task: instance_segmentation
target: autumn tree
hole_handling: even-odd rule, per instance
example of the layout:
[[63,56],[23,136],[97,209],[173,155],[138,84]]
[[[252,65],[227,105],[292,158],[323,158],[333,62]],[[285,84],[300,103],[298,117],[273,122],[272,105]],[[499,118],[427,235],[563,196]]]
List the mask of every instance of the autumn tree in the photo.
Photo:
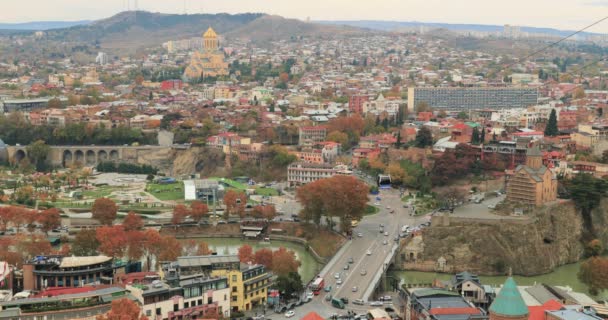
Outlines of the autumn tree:
[[272,267],[273,272],[278,275],[286,275],[292,272],[297,272],[300,265],[300,263],[297,259],[294,251],[288,249],[281,247],[273,252]]
[[145,240],[145,233],[138,230],[134,230],[126,231],[125,229],[126,247],[126,255],[130,261],[137,261],[141,259],[144,255],[144,248],[143,244]]
[[98,320],[148,320],[148,318],[141,314],[141,309],[142,310],[138,304],[132,300],[127,298],[123,298],[112,301],[111,305],[111,309],[105,315],[101,315],[96,318]]
[[175,261],[180,255],[182,251],[181,244],[175,237],[168,235],[161,237],[160,246],[160,251],[157,258],[157,261]]
[[254,262],[257,264],[263,265],[267,268],[271,270],[272,270],[273,252],[271,249],[267,248],[264,248],[257,250],[254,255]]
[[253,261],[253,252],[252,247],[246,244],[243,244],[238,250],[238,254],[239,260],[243,263],[247,263]]
[[24,234],[19,234],[14,237],[14,243],[18,252],[22,255],[23,259],[27,260],[38,255],[46,255],[51,253],[52,249],[51,245],[46,236],[35,234],[26,235]]
[[140,230],[143,228],[144,224],[143,220],[140,215],[136,214],[136,213],[132,211],[127,214],[122,223],[122,227],[123,226],[125,231],[131,231]]
[[238,215],[244,218],[247,199],[245,193],[239,192],[232,190],[228,190],[225,194],[223,199],[225,207],[225,215],[226,219],[229,215]]
[[348,140],[349,142],[348,136],[346,133],[338,131],[332,131],[327,135],[326,140],[335,142],[340,143],[343,149],[346,149],[348,145]]
[[96,229],[96,238],[100,245],[99,247],[99,251],[104,254],[108,256],[116,258],[120,258],[124,257],[127,249],[127,238],[123,226],[119,225],[113,226],[103,226]]
[[[148,229],[143,231],[144,235],[142,245],[143,255],[146,260],[147,271],[151,271],[151,263],[152,257],[159,257],[161,250],[160,246],[162,241],[162,237],[160,236],[159,232],[153,229]],[[158,264],[158,258],[157,261]]]
[[604,252],[604,248],[600,239],[595,239],[588,242],[585,247],[585,255],[589,257],[594,257],[599,256]]
[[191,204],[191,208],[190,215],[194,222],[199,223],[202,218],[206,215],[208,214],[209,210],[208,205],[199,201],[193,201]]
[[115,220],[117,215],[118,207],[115,202],[108,198],[100,198],[96,199],[91,209],[92,217],[97,220],[104,225],[112,225],[113,221]]
[[203,241],[199,241],[196,253],[198,255],[209,255],[213,253],[213,250],[210,249],[208,244],[207,243]]
[[608,289],[608,258],[602,257],[592,257],[580,264],[580,268],[578,274],[578,278],[584,283],[589,286],[589,290],[592,295],[597,295],[599,291],[603,290]]
[[52,208],[42,211],[38,215],[37,220],[41,225],[41,230],[47,233],[51,230],[55,229],[61,226],[61,219],[60,214],[58,209],[54,208]]
[[185,218],[189,216],[190,215],[190,211],[185,205],[179,204],[174,207],[172,215],[171,223],[174,225],[178,225],[184,222]]
[[98,249],[100,244],[97,238],[96,234],[96,230],[92,229],[81,229],[76,235],[72,245],[72,253],[77,256],[93,256],[98,254]]
[[388,174],[389,174],[391,178],[391,182],[396,185],[400,185],[404,183],[407,179],[407,175],[405,171],[400,165],[400,164],[396,162],[391,162],[393,163],[390,163],[386,170]]
[[274,206],[272,205],[257,205],[253,207],[252,211],[252,215],[254,218],[272,220],[276,215],[276,210]]

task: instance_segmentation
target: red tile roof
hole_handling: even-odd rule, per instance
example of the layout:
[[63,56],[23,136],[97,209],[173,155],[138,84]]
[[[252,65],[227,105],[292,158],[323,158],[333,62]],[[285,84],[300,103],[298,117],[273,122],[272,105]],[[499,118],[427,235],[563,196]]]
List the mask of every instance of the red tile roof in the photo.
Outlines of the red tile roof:
[[301,318],[301,320],[324,320],[324,318],[320,316],[320,315],[313,311],[308,313]]
[[528,320],[544,320],[545,318],[545,311],[553,311],[560,310],[563,306],[561,303],[555,300],[549,300],[542,305],[540,306],[530,306],[528,307],[529,313]]
[[462,314],[477,315],[482,313],[479,309],[471,307],[464,307],[462,308],[433,308],[430,310],[430,314],[433,315],[445,315],[458,314]]

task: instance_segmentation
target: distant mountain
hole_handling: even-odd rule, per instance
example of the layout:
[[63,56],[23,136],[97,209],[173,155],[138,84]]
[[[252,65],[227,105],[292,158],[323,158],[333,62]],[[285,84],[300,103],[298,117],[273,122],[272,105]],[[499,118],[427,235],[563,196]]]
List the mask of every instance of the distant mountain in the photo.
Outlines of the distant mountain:
[[226,34],[227,37],[241,38],[256,41],[265,41],[283,39],[300,36],[309,37],[330,37],[359,34],[370,31],[362,28],[343,25],[331,25],[306,22],[295,19],[289,19],[274,15],[265,15],[241,27],[231,31]]
[[[456,31],[469,31],[492,32],[501,32],[504,26],[494,25],[466,24],[434,23],[410,21],[389,21],[367,20],[357,20],[355,21],[315,21],[319,23],[334,25],[345,25],[363,28],[386,31],[398,31],[407,28],[417,28],[421,26],[432,28],[439,28]],[[531,33],[542,33],[561,37],[566,36],[574,32],[570,30],[561,30],[550,28],[544,28],[521,26],[521,31]],[[594,33],[582,32],[580,36],[591,35],[595,35]]]
[[0,30],[23,30],[44,31],[53,29],[66,28],[81,25],[86,25],[92,22],[89,20],[83,20],[81,21],[42,21],[19,23],[0,23]]
[[256,41],[265,41],[275,39],[284,39],[294,36],[324,36],[360,33],[361,29],[349,26],[338,26],[304,22],[260,13],[230,14],[165,14],[142,11],[131,11],[120,13],[109,18],[95,21],[85,25],[80,25],[67,28],[48,30],[47,39],[53,41],[89,44],[103,49],[131,52],[139,48],[158,46],[165,41],[199,37],[210,25],[221,35],[230,38],[241,38]]

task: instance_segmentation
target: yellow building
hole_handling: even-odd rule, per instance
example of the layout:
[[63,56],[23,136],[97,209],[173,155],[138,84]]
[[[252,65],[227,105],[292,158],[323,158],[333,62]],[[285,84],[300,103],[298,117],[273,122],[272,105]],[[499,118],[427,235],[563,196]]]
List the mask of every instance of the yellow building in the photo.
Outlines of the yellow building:
[[169,281],[172,279],[182,280],[202,275],[210,277],[226,277],[230,290],[230,307],[232,311],[245,311],[250,310],[257,306],[266,304],[268,289],[271,285],[273,275],[262,265],[251,265],[240,263],[239,259],[237,255],[209,255],[207,256],[188,256],[178,257],[177,261],[163,268],[165,277]]
[[557,180],[553,173],[542,163],[542,154],[538,148],[531,148],[527,150],[526,159],[526,165],[520,165],[515,169],[514,173],[509,179],[507,190],[507,200],[520,204],[540,206],[547,202],[554,201],[557,199]]
[[224,55],[219,50],[219,43],[218,36],[210,26],[207,31],[203,35],[203,48],[202,52],[197,51],[192,55],[190,64],[186,68],[184,72],[183,79],[186,81],[195,80],[204,77],[208,77],[227,76],[229,73],[228,63],[224,62]]

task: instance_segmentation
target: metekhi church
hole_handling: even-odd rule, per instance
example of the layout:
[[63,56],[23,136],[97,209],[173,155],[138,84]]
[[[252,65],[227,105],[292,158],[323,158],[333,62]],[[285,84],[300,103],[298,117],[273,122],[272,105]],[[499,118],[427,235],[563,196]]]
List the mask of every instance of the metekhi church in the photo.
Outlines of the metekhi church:
[[219,51],[219,44],[218,35],[210,26],[207,31],[203,35],[203,51],[195,51],[191,58],[191,62],[186,68],[183,75],[184,81],[188,81],[195,80],[206,77],[210,77],[225,76],[229,75],[229,70],[228,63],[224,61],[224,54]]

